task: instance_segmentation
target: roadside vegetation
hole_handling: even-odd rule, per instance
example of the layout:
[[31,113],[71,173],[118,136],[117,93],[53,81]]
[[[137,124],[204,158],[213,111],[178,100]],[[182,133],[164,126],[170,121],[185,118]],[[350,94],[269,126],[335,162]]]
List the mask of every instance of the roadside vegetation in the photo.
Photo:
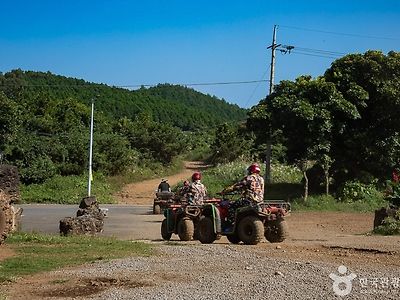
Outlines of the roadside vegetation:
[[15,233],[7,239],[6,243],[15,253],[15,255],[4,260],[0,261],[0,283],[15,281],[19,277],[36,273],[54,270],[59,268],[87,263],[124,257],[137,256],[148,256],[152,255],[154,251],[150,245],[145,243],[129,241],[123,241],[111,238],[99,237],[77,236],[63,237],[65,236],[45,235],[32,233],[28,234],[24,233]]
[[396,217],[388,217],[384,219],[383,224],[375,228],[374,231],[376,234],[389,235],[400,235],[400,210],[398,210],[395,216]]
[[400,75],[400,53],[392,51],[386,54],[373,50],[360,54],[349,54],[333,62],[323,75],[315,78],[305,75],[292,80],[283,80],[275,86],[274,92],[247,111],[225,101],[182,87],[165,84],[152,88],[129,91],[46,73],[16,70],[0,76],[0,149],[4,162],[18,166],[23,184],[23,200],[31,202],[74,203],[86,189],[88,129],[91,99],[96,98],[94,149],[94,188],[101,202],[111,202],[110,192],[117,190],[125,183],[163,175],[178,169],[180,158],[201,159],[217,167],[204,172],[204,181],[212,195],[244,176],[246,164],[253,161],[263,161],[270,143],[272,154],[272,183],[266,187],[268,199],[285,199],[291,201],[295,209],[302,209],[370,211],[385,204],[386,183],[395,168],[400,168],[400,124],[397,120],[400,113],[400,92],[398,82]]
[[[303,196],[303,192],[302,171],[296,166],[290,166],[277,163],[272,163],[271,170],[272,183],[265,186],[266,192],[266,200],[283,200],[291,202],[293,211],[301,210],[320,211],[341,211],[370,212],[380,207],[387,205],[383,191],[379,191],[373,184],[367,185],[356,182],[348,184],[336,193],[328,195],[313,190],[310,196],[305,200]],[[246,175],[246,169],[252,161],[239,160],[224,164],[220,164],[203,172],[203,182],[206,186],[211,196],[215,196],[226,187],[235,183]],[[262,173],[264,174],[266,166],[262,165]]]
[[[21,197],[23,203],[42,203],[65,204],[78,204],[87,193],[88,177],[86,173],[82,175],[75,175],[65,176],[57,175],[44,181],[43,183],[39,184],[21,185]],[[124,184],[170,175],[177,173],[183,168],[183,160],[179,157],[168,165],[164,165],[158,162],[150,162],[142,165],[131,171],[112,176],[107,176],[99,172],[94,172],[92,186],[92,191],[99,203],[113,203],[112,194],[120,190]]]

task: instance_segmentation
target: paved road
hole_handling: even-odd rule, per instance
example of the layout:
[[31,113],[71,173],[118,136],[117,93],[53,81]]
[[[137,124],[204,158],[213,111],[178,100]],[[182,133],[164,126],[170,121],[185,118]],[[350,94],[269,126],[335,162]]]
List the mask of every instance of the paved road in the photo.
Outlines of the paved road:
[[[161,239],[160,232],[161,223],[163,215],[152,215],[152,207],[148,206],[116,205],[100,205],[101,208],[108,208],[108,216],[105,220],[104,231],[101,235],[110,236],[114,236],[121,239],[150,240],[156,241]],[[74,205],[34,204],[18,205],[24,209],[21,224],[21,231],[26,232],[36,232],[54,234],[59,234],[59,222],[62,218],[70,216],[75,216],[78,206]]]

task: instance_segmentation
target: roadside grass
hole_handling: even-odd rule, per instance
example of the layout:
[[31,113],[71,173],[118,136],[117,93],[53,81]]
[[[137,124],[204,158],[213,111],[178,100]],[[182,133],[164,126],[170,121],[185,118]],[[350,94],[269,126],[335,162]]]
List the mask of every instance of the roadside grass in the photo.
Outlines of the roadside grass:
[[[57,175],[40,184],[21,185],[21,195],[22,203],[41,203],[64,204],[79,204],[81,200],[87,194],[88,176],[63,176]],[[165,176],[177,173],[183,168],[183,162],[181,158],[174,161],[168,166],[162,165],[161,163],[147,162],[131,171],[122,175],[110,177],[94,171],[92,186],[92,192],[96,197],[98,202],[103,204],[108,203],[114,203],[112,194],[121,189],[126,184],[143,180]]]
[[[289,201],[292,205],[292,210],[297,211],[335,211],[358,212],[370,212],[387,205],[382,193],[374,189],[371,192],[368,188],[362,193],[358,192],[356,195],[352,189],[346,198],[340,199],[330,195],[311,194],[305,202],[303,196],[304,191],[302,181],[302,172],[295,166],[279,164],[271,164],[271,174],[272,182],[265,186],[266,193],[265,200],[282,200]],[[239,160],[237,161],[219,165],[204,171],[202,181],[207,188],[210,195],[215,197],[217,192],[221,191],[226,187],[231,185],[238,181],[245,176],[247,167],[251,162]],[[265,171],[264,165],[261,165],[263,175]]]
[[[301,195],[301,186],[300,182],[302,177],[301,172],[297,167],[278,164],[272,164],[271,169],[272,183],[266,186],[267,195],[267,199],[286,199],[293,196]],[[210,194],[213,196],[218,192],[242,179],[247,173],[247,168],[252,162],[239,160],[232,162],[218,165],[205,171],[204,172],[202,181],[206,186]],[[262,175],[265,171],[265,166],[261,164]]]
[[[21,185],[21,198],[23,203],[41,203],[64,204],[79,204],[82,198],[87,195],[87,189],[88,181],[87,177],[81,176],[64,176],[56,175],[46,181],[42,184]],[[93,174],[92,191],[100,203],[112,203],[113,201],[111,195],[114,190],[106,177],[98,172]]]
[[293,211],[330,211],[353,212],[371,212],[383,206],[387,206],[387,202],[384,200],[379,198],[368,201],[365,200],[363,201],[360,200],[352,202],[343,202],[338,200],[330,195],[314,195],[308,197],[305,202],[303,198],[298,198],[291,202]]
[[133,256],[151,256],[154,252],[153,248],[149,245],[141,242],[125,241],[102,237],[76,236],[67,237],[51,235],[19,233],[15,233],[6,240],[6,244],[17,253],[16,255],[8,258],[0,262],[0,283],[9,282],[13,282],[19,277],[36,273],[41,272],[54,270],[63,267],[78,265],[90,262]]

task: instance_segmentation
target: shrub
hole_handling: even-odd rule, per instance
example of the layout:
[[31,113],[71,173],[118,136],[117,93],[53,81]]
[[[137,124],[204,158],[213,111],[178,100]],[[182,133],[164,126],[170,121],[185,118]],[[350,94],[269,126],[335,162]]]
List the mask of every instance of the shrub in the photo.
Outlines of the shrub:
[[367,184],[361,183],[357,181],[352,182],[346,182],[343,188],[339,194],[339,200],[347,203],[356,202],[380,203],[384,203],[384,196],[382,192],[378,191],[374,184]]
[[[82,198],[86,196],[88,180],[87,177],[81,176],[63,176],[57,175],[47,180],[42,184],[21,185],[21,194],[22,202],[27,203],[41,203],[74,204],[79,204]],[[92,184],[92,194],[95,195],[100,203],[108,203],[112,202],[111,195],[113,191],[103,175],[99,173],[94,173],[94,180]]]
[[396,235],[400,234],[400,210],[398,210],[395,217],[388,217],[384,219],[383,224],[375,228],[374,231],[375,233],[385,235]]

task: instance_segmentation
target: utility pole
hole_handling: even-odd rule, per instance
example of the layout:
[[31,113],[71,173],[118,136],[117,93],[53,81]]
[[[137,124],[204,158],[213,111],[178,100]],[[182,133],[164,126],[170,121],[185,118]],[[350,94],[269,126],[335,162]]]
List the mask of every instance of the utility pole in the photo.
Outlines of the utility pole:
[[277,25],[274,25],[273,32],[273,34],[272,45],[267,48],[267,49],[271,49],[271,59],[270,72],[270,76],[269,95],[271,95],[272,94],[274,86],[275,68],[275,51],[280,45],[281,44],[277,45],[276,42],[276,37]]
[[92,196],[91,195],[91,183],[93,178],[92,169],[92,163],[93,143],[93,136],[94,110],[94,97],[91,102],[91,114],[90,133],[89,153],[89,167],[88,186],[88,197]]
[[[274,25],[273,30],[272,45],[266,48],[271,50],[271,56],[270,73],[269,90],[269,94],[270,96],[273,92],[274,87],[275,67],[275,49],[282,45],[280,44],[276,44],[276,39],[277,25]],[[265,183],[270,184],[271,182],[271,142],[269,139],[267,142],[266,154],[265,167],[266,165],[265,176]],[[269,136],[270,137],[271,136],[271,132],[270,131]]]

